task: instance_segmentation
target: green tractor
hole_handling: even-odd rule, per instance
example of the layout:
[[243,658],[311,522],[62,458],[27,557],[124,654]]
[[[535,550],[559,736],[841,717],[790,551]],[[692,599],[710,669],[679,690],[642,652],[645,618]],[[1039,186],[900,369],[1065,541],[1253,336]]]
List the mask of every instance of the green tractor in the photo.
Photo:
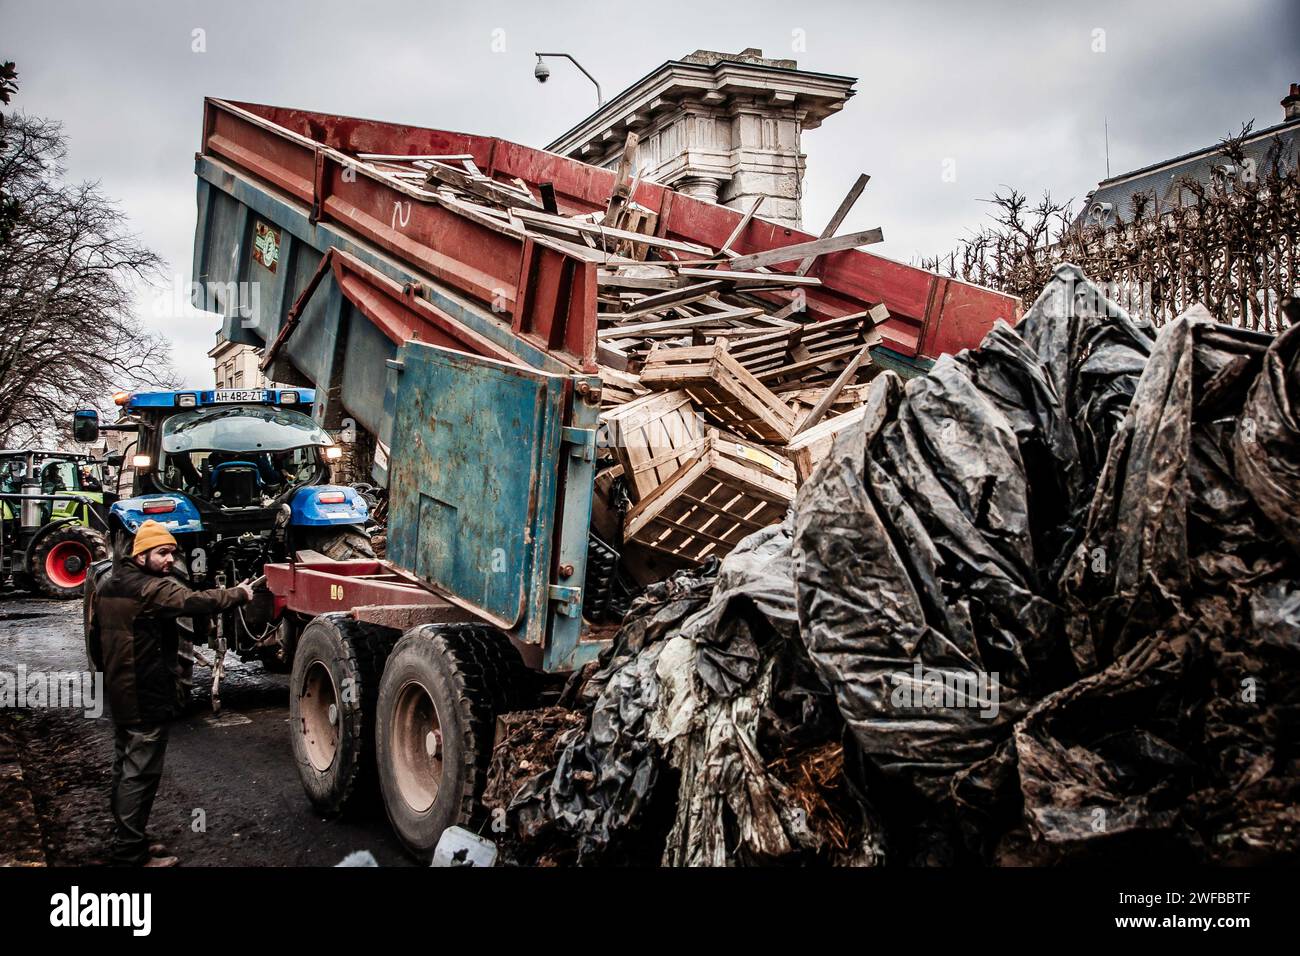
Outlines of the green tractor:
[[3,528],[0,537],[0,582],[9,581],[17,588],[55,598],[80,598],[89,564],[108,556],[107,508],[117,496],[104,493],[104,465],[89,455],[30,449],[0,449],[0,514]]

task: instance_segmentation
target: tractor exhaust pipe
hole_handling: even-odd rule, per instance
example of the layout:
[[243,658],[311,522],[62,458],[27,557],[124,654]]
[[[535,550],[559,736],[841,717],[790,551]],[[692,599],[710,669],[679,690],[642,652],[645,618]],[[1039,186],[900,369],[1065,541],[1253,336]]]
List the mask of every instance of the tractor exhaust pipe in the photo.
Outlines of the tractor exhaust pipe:
[[[20,526],[25,530],[35,529],[43,524],[41,512],[41,501],[27,498],[21,501],[20,514]],[[22,484],[20,494],[41,496],[41,486],[37,484]]]

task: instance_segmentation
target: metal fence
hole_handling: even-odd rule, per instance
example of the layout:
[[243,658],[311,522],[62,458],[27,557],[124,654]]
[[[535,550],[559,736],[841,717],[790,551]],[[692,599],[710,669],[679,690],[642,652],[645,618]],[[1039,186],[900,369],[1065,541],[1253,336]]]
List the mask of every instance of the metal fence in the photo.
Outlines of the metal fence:
[[1059,263],[1072,262],[1106,290],[1110,298],[1131,313],[1161,325],[1200,302],[1222,323],[1276,333],[1288,323],[1279,307],[1283,298],[1300,296],[1300,173],[1274,164],[1264,173],[1245,165],[1240,179],[1217,178],[1209,184],[1187,179],[1178,185],[1178,204],[1158,205],[1154,195],[1135,195],[1130,218],[1100,226],[1072,225],[1067,207],[1055,207],[1047,200],[1035,209],[1016,208],[1010,216],[1004,197],[997,197],[1003,213],[994,227],[987,228],[949,255],[920,263],[925,267],[1021,297],[1026,304],[1033,301]]

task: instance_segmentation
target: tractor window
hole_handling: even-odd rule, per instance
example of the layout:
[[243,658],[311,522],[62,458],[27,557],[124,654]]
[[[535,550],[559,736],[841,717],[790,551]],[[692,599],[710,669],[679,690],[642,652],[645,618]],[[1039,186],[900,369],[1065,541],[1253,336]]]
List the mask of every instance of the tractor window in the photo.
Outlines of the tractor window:
[[226,506],[239,507],[259,504],[262,498],[277,498],[294,487],[315,480],[325,463],[319,448],[333,444],[331,437],[308,416],[295,410],[261,406],[218,406],[175,415],[164,422],[159,477],[166,487]]
[[257,504],[262,497],[279,497],[296,486],[307,483],[316,478],[324,461],[314,445],[281,451],[229,451],[207,450],[165,455],[159,477],[163,485],[191,496],[233,506]]
[[21,487],[26,471],[25,462],[21,459],[9,459],[0,462],[0,493],[16,494],[21,492]]
[[42,494],[54,494],[79,490],[79,480],[76,463],[71,461],[50,461],[43,465],[40,472],[40,481]]
[[103,482],[103,472],[101,464],[92,462],[81,462],[76,465],[76,480],[75,489],[86,492],[100,492],[104,491]]
[[286,451],[305,446],[327,446],[334,443],[328,434],[307,415],[295,410],[261,406],[236,405],[211,407],[173,415],[164,422],[162,433],[162,450],[169,454],[199,450],[214,450],[228,452],[271,452]]

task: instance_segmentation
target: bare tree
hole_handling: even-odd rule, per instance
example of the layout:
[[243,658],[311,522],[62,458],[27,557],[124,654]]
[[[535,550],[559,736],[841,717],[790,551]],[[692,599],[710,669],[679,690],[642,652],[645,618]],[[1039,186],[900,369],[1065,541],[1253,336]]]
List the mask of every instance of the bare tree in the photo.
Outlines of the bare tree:
[[64,181],[65,138],[58,123],[18,113],[5,118],[0,156],[0,203],[10,212],[7,230],[0,237],[0,445],[21,444],[67,432],[71,411],[82,406],[102,408],[113,391],[151,385],[165,387],[174,384],[167,339],[145,328],[134,314],[134,296],[139,284],[160,278],[163,261],[127,230],[122,212],[92,183],[71,184]]
[[1070,227],[1072,201],[1056,202],[1047,193],[1033,206],[1026,195],[1013,187],[1002,187],[1006,190],[997,192],[988,201],[994,208],[990,215],[991,223],[985,225],[971,238],[961,242],[958,249],[948,255],[919,261],[921,267],[1020,296],[1026,302],[1032,301],[1050,277],[1055,264],[1047,251],[1064,236]]

